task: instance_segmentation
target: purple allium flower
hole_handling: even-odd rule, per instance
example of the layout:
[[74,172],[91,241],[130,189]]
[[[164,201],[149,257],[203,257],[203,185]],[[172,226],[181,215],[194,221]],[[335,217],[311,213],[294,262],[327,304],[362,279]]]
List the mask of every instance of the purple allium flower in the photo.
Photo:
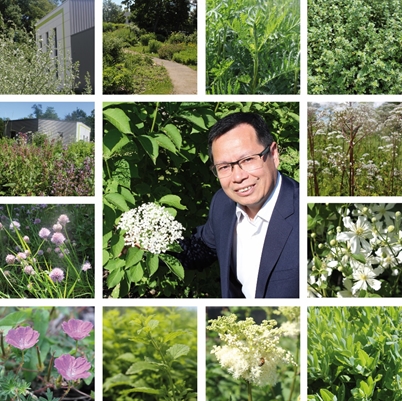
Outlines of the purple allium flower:
[[14,255],[10,254],[9,253],[6,257],[6,259],[5,259],[7,264],[13,264],[15,261],[16,257]]
[[31,327],[27,326],[28,327],[19,327],[16,329],[10,329],[5,337],[5,341],[9,344],[13,346],[22,350],[33,347],[39,340],[39,332],[35,331]]
[[63,227],[62,226],[61,224],[57,223],[52,226],[54,227],[52,227],[55,232],[61,232]]
[[90,322],[85,321],[77,319],[70,319],[69,321],[65,322],[62,323],[62,328],[65,333],[72,338],[76,340],[80,340],[88,336],[93,328],[93,324]]
[[64,273],[62,269],[55,267],[49,274],[49,276],[53,282],[61,282],[64,278]]
[[65,238],[63,234],[59,232],[55,232],[52,236],[51,241],[53,243],[56,245],[64,244]]
[[39,237],[43,239],[47,239],[49,237],[50,233],[50,231],[46,228],[41,228],[41,230],[39,232]]
[[16,221],[12,221],[10,224],[9,228],[11,229],[9,230],[14,230],[14,228],[15,228],[19,229],[20,227],[20,223]]
[[63,214],[61,215],[60,215],[58,219],[58,223],[59,223],[64,226],[68,223],[70,222],[70,221],[67,215]]
[[44,253],[44,251],[42,250],[38,250],[37,254],[38,256],[42,256]]
[[32,266],[30,265],[28,265],[24,267],[24,272],[27,274],[31,275],[35,274],[35,272]]
[[88,378],[92,374],[87,371],[91,368],[91,364],[85,358],[81,357],[76,358],[68,354],[64,354],[54,360],[54,365],[59,373],[64,379],[68,381]]
[[29,244],[30,240],[28,236],[24,236],[23,239],[27,244],[28,242]]
[[24,260],[28,257],[27,256],[25,252],[18,252],[16,256],[16,259],[19,261]]
[[37,218],[35,218],[34,223],[34,224],[38,224],[41,223],[41,219]]
[[86,261],[82,266],[82,271],[86,271],[92,268],[91,264],[89,263],[91,262]]

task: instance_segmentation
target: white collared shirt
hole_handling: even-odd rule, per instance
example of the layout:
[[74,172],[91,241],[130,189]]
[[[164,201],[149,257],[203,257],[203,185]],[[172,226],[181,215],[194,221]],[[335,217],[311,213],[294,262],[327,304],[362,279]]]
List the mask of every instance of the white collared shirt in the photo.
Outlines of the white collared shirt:
[[277,181],[274,189],[254,218],[251,220],[241,205],[237,204],[236,209],[237,223],[234,238],[233,254],[236,264],[237,277],[242,286],[242,291],[246,298],[255,298],[256,288],[263,247],[270,220],[280,191],[281,183],[281,176],[278,171]]

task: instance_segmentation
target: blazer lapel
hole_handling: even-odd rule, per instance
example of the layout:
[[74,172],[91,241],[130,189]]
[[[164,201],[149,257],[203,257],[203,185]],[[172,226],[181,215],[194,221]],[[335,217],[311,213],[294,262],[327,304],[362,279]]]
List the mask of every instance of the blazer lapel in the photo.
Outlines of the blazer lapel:
[[288,216],[294,213],[293,201],[294,197],[292,189],[288,181],[282,175],[282,186],[274,209],[271,217],[262,252],[259,271],[256,290],[256,298],[264,298],[266,295],[267,284],[272,271],[278,260],[289,236],[293,228],[286,220]]

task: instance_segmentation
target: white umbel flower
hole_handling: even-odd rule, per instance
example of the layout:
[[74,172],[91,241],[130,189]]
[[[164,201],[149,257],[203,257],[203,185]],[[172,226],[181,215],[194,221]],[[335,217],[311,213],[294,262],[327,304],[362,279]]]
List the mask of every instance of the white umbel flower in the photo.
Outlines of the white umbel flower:
[[183,226],[170,214],[168,210],[161,206],[154,203],[147,203],[122,214],[117,228],[124,230],[125,245],[133,247],[135,246],[155,254],[165,253],[168,250],[170,245],[174,244],[178,239],[182,239]]

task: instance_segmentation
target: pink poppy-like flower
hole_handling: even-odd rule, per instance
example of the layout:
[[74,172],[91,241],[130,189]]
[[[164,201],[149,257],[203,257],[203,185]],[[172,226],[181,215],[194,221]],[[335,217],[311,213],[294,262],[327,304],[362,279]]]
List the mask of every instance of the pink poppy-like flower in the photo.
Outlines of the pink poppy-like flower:
[[55,232],[52,236],[51,241],[53,243],[56,245],[60,245],[64,243],[65,239],[64,235],[63,234],[59,232]]
[[93,328],[93,324],[90,322],[84,321],[77,319],[70,319],[69,321],[65,322],[63,322],[61,326],[62,326],[63,331],[72,338],[76,340],[80,340],[88,336]]
[[47,239],[49,236],[51,232],[46,228],[41,228],[41,230],[39,232],[39,237],[43,239]]
[[80,357],[76,358],[68,354],[64,354],[54,360],[54,365],[59,373],[64,379],[68,381],[88,378],[92,374],[87,371],[91,368],[91,364],[84,357]]
[[49,276],[53,282],[61,282],[64,278],[64,273],[62,269],[55,267],[49,274]]
[[91,262],[86,261],[82,266],[82,271],[86,271],[92,268],[91,264],[89,263]]
[[70,221],[67,215],[63,214],[61,215],[60,215],[58,219],[58,223],[59,223],[64,226],[68,223],[70,222]]
[[28,327],[19,327],[16,329],[10,329],[5,337],[5,341],[9,344],[13,346],[22,350],[30,348],[34,346],[39,340],[39,332],[35,331],[31,327],[27,326]]

